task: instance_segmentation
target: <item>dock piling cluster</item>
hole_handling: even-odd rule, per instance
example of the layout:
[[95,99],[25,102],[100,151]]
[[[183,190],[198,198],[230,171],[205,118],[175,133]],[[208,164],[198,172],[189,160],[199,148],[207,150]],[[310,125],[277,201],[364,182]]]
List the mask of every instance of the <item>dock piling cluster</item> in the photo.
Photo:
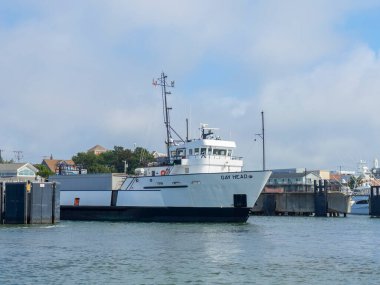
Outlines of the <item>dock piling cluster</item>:
[[59,222],[60,218],[60,198],[58,186],[56,183],[47,182],[43,183],[17,182],[2,182],[0,185],[0,224],[53,224]]
[[[252,215],[259,215],[272,216],[277,215],[300,216],[305,216],[328,217],[326,216],[335,217],[341,215],[346,216],[350,211],[350,196],[340,192],[332,191],[328,191],[328,183],[325,181],[314,181],[314,192],[299,192],[263,193],[262,192],[251,212]],[[380,199],[379,201],[379,216],[380,214]]]

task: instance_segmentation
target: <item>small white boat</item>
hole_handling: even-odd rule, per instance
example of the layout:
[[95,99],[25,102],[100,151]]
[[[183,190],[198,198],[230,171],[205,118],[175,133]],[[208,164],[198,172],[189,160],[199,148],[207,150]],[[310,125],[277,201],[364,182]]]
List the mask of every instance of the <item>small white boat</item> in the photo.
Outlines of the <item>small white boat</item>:
[[359,215],[369,215],[369,195],[352,195],[351,198],[351,210],[350,214]]

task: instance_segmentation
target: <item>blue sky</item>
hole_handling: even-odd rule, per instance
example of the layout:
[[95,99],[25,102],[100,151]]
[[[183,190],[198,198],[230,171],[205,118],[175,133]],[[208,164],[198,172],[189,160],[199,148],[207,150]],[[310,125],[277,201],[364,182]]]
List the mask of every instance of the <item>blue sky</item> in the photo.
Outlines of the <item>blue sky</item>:
[[111,1],[1,1],[0,6],[0,72],[2,128],[0,139],[0,148],[7,159],[14,158],[13,150],[22,150],[26,161],[39,163],[45,155],[63,159],[99,144],[111,149],[115,145],[132,148],[133,144],[164,152],[164,127],[162,119],[160,90],[151,86],[152,78],[158,77],[163,70],[177,83],[170,100],[173,126],[181,133],[185,134],[185,119],[190,118],[191,134],[196,137],[200,122],[219,128],[221,137],[236,140],[238,147],[237,154],[244,156],[247,169],[261,169],[261,144],[252,140],[261,128],[261,109],[265,112],[267,151],[267,167],[272,168],[304,167],[336,170],[340,166],[353,170],[360,159],[367,160],[371,166],[373,158],[380,158],[380,121],[378,117],[380,102],[380,63],[379,59],[380,1],[275,1]]

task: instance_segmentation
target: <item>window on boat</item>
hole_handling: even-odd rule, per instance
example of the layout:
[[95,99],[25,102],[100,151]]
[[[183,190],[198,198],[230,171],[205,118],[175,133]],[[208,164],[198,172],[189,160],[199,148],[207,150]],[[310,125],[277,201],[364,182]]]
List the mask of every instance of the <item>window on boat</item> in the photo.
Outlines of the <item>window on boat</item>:
[[368,200],[360,200],[355,203],[357,204],[368,204]]
[[194,150],[194,154],[197,155],[199,155],[199,148],[195,148]]
[[189,155],[193,155],[193,149],[189,149],[188,152],[189,150]]
[[214,155],[223,156],[227,155],[226,154],[226,149],[214,149],[213,152]]
[[210,146],[208,149],[208,155],[211,155],[212,153],[212,148]]
[[201,155],[204,156],[206,155],[206,148],[201,148]]
[[177,154],[176,155],[180,157],[185,157],[186,155],[186,149],[184,148],[180,148],[182,149],[177,149]]
[[230,156],[232,155],[232,150],[230,149],[227,150],[227,155]]

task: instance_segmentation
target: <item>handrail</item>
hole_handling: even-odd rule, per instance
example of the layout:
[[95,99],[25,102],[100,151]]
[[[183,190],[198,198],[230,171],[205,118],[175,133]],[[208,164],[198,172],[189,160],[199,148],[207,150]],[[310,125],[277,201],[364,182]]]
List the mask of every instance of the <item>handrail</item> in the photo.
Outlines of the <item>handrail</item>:
[[133,185],[136,179],[136,177],[133,177],[131,182],[129,184],[125,189],[125,190],[129,190],[129,187],[130,189]]

